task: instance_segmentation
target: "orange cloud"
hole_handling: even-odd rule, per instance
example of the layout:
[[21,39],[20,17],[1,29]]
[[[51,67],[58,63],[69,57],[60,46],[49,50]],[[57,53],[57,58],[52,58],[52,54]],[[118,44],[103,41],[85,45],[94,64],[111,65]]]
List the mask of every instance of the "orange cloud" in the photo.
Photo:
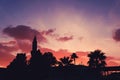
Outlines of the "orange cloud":
[[119,66],[120,64],[120,58],[116,58],[111,56],[108,56],[106,60],[107,64],[107,66]]
[[[63,57],[65,56],[69,56],[70,57],[73,52],[70,52],[66,49],[61,49],[57,51],[51,50],[53,49],[45,48],[40,48],[40,49],[42,53],[47,52],[51,52],[55,55],[53,56],[56,56],[57,60],[58,60]],[[87,65],[88,58],[87,57],[88,52],[78,51],[74,52],[77,54],[79,58],[76,60],[76,63],[79,64]]]

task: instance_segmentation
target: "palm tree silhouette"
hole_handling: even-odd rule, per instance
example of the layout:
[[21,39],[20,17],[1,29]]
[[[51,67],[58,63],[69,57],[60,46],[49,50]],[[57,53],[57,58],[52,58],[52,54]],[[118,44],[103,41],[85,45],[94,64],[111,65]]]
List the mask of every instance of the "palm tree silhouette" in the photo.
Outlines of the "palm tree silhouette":
[[74,66],[76,63],[76,58],[78,58],[77,54],[75,53],[74,52],[71,56],[71,60],[72,58],[74,62]]
[[106,54],[100,51],[102,50],[96,50],[94,51],[89,54],[88,55],[89,59],[88,63],[90,68],[91,67],[94,68],[105,67],[106,63],[105,61],[106,57],[104,54]]
[[64,58],[60,58],[61,63],[65,66],[67,66],[71,64],[73,60],[72,60],[68,57],[62,57]]

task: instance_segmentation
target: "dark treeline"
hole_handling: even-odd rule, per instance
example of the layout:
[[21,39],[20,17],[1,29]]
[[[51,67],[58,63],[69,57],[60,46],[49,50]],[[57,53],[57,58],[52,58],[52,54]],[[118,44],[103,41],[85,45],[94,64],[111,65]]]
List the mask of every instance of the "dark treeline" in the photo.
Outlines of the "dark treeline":
[[105,71],[106,67],[106,61],[105,63],[106,58],[105,53],[104,53],[100,50],[96,50],[92,52],[89,53],[88,56],[89,57],[88,66],[80,65],[76,65],[76,60],[78,57],[76,53],[72,53],[71,56],[68,57],[64,56],[64,57],[59,59],[59,61],[58,62],[55,56],[54,56],[52,52],[45,52],[44,54],[40,52],[41,51],[37,49],[37,40],[35,36],[34,39],[32,43],[31,57],[28,61],[26,58],[27,58],[25,53],[18,53],[14,60],[6,67],[8,68],[1,68],[0,71],[0,80],[120,80],[120,74],[119,72],[115,72],[108,75],[108,74],[105,73],[109,71]]

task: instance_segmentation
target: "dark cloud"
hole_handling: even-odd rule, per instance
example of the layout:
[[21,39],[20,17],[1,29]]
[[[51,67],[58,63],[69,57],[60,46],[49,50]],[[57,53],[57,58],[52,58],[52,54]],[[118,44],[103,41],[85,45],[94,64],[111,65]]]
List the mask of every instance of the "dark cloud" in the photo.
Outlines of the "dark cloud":
[[120,41],[120,29],[116,29],[113,34],[113,39],[118,42]]
[[37,35],[38,40],[42,42],[45,42],[46,40],[46,39],[40,32],[36,30],[31,28],[31,27],[23,25],[19,25],[15,27],[12,27],[10,26],[4,29],[3,32],[4,33],[9,36],[15,38],[17,40],[28,40],[32,41],[34,36]]
[[68,41],[73,39],[73,36],[63,36],[65,37],[61,37],[57,38],[58,41],[62,41],[63,42]]

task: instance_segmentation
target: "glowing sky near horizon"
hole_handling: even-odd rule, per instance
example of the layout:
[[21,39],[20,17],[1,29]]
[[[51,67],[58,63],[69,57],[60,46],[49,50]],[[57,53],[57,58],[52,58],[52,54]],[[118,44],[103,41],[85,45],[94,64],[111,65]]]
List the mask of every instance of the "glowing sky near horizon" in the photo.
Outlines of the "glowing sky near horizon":
[[[46,36],[48,42],[43,42],[42,44],[38,44],[42,47],[51,49],[57,51],[64,49],[68,50],[70,52],[82,51],[85,52],[92,51],[96,49],[99,49],[106,53],[107,56],[111,56],[115,58],[115,62],[119,64],[120,64],[120,44],[119,40],[117,40],[113,39],[113,35],[116,29],[120,29],[120,1],[118,0],[0,0],[0,41],[1,43],[11,41],[15,40],[14,39],[13,37],[7,36],[2,31],[10,25],[14,27],[18,25],[24,25],[29,26],[33,29],[35,29],[38,31],[42,31],[50,29],[54,29],[54,35],[50,36]],[[59,35],[59,37],[66,37],[70,39],[65,41],[61,39],[52,38],[57,36]],[[117,36],[120,37],[120,35]]]

